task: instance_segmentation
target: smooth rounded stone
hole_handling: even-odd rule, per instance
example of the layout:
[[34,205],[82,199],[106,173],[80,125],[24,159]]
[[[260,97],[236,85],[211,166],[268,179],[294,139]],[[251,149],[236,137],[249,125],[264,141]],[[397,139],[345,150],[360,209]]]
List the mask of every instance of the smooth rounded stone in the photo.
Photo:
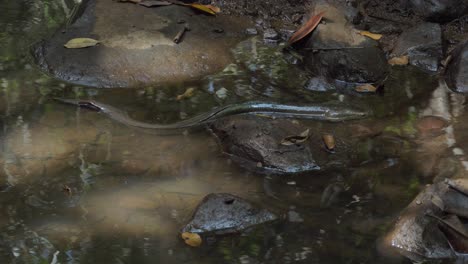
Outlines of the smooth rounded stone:
[[452,58],[447,68],[445,78],[447,84],[449,88],[456,92],[468,93],[468,40],[463,43],[459,44],[451,54]]
[[465,0],[409,0],[408,3],[411,9],[417,14],[429,21],[433,21],[438,22],[448,21],[456,18],[467,13],[468,11],[468,2]]
[[333,5],[322,1],[314,6],[311,13],[317,14],[323,11],[325,12],[323,20],[327,22],[319,24],[305,44],[306,49],[310,51],[305,54],[304,59],[305,65],[313,72],[317,75],[321,75],[333,80],[350,83],[372,83],[377,82],[385,78],[389,69],[384,52],[378,47],[378,43],[371,39],[358,34],[358,30],[354,29],[349,21],[348,6]]
[[305,89],[310,91],[321,92],[336,91],[336,87],[329,83],[322,77],[313,77],[306,83],[305,88]]
[[[221,70],[232,61],[230,50],[245,36],[245,32],[250,20],[224,16],[211,16],[199,13],[188,7],[175,5],[152,8],[148,8],[130,3],[120,3],[116,1],[97,0],[87,2],[83,13],[64,33],[58,32],[50,39],[37,44],[34,51],[35,59],[41,68],[59,79],[78,84],[99,87],[125,87],[146,84],[178,82],[198,78]],[[80,49],[65,49],[64,44],[72,38],[87,37],[101,41],[97,46]],[[182,41],[177,45],[172,40],[186,25],[191,29],[184,34]],[[218,28],[225,30],[223,34],[215,33]],[[186,24],[176,23],[183,20]]]
[[209,194],[200,202],[188,224],[182,229],[182,232],[199,233],[207,233],[224,234],[237,233],[251,227],[273,221],[279,218],[274,214],[265,209],[262,209],[254,205],[248,201],[234,195],[226,193],[218,193],[216,194]]
[[439,24],[431,23],[421,23],[403,32],[398,39],[392,52],[392,57],[398,57],[404,55],[408,55],[410,64],[424,70],[433,72],[438,70],[438,66],[439,62],[442,57],[442,32]]
[[245,31],[247,35],[257,35],[258,33],[257,29],[255,28],[247,28]]
[[311,146],[305,142],[304,144],[282,145],[280,141],[289,136],[299,135],[308,128],[299,125],[295,125],[289,121],[283,119],[273,120],[265,117],[245,116],[233,116],[215,122],[210,126],[213,133],[217,138],[222,150],[235,162],[246,169],[260,173],[269,174],[288,174],[320,170],[320,166],[316,162],[312,156]]

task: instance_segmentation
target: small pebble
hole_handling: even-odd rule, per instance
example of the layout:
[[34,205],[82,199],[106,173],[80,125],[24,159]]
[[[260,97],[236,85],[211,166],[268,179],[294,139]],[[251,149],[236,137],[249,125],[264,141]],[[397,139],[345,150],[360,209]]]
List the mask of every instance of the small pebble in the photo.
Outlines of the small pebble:
[[271,28],[265,30],[263,36],[264,40],[269,41],[278,41],[280,38],[280,36],[278,32]]
[[247,28],[245,32],[246,32],[247,35],[257,35],[258,33],[257,29],[253,28]]

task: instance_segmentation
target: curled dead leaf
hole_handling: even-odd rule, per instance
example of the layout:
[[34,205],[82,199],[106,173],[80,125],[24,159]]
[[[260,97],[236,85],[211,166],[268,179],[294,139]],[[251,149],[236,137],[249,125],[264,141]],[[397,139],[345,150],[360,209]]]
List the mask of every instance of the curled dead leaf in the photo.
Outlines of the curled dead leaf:
[[405,55],[398,57],[394,57],[388,60],[388,63],[391,65],[407,65],[409,62],[409,57],[406,55]]
[[194,247],[198,247],[202,244],[202,240],[200,235],[196,233],[185,232],[181,234],[181,236],[182,238],[187,245]]
[[184,93],[177,96],[176,99],[177,101],[189,98],[193,96],[195,91],[195,88],[191,87],[187,89]]
[[322,19],[325,12],[320,12],[320,13],[314,16],[313,16],[295,32],[288,41],[289,46],[290,45],[302,39],[313,31],[318,25]]
[[333,151],[336,145],[335,142],[334,136],[330,134],[324,134],[322,137],[323,141],[325,145],[328,150]]
[[377,89],[378,88],[371,84],[365,84],[357,86],[356,85],[355,91],[360,92],[375,92]]
[[310,129],[305,130],[305,131],[298,135],[289,136],[282,139],[281,144],[286,146],[293,145],[297,144],[302,143],[308,140],[309,136]]
[[63,46],[66,48],[70,49],[74,49],[90,47],[97,45],[100,42],[96,40],[89,38],[75,38],[70,40]]
[[381,34],[372,33],[368,31],[358,31],[358,35],[359,34],[363,36],[368,37],[374,40],[379,40],[383,37],[382,36]]

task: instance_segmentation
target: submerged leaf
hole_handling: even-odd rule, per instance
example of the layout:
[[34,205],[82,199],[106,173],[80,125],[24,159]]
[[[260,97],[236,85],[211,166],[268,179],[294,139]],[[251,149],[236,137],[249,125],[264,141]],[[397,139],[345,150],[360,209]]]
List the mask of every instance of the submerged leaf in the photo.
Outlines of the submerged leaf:
[[322,12],[318,14],[314,16],[313,16],[295,32],[288,41],[289,46],[290,45],[302,39],[313,31],[318,25],[322,19],[325,12]]
[[66,48],[73,49],[90,47],[97,45],[99,42],[99,41],[89,38],[75,38],[70,40],[64,45]]
[[335,146],[336,146],[334,136],[330,134],[324,134],[322,137],[324,143],[327,149],[331,151],[334,150]]
[[359,31],[358,34],[360,34],[360,35],[368,37],[374,40],[379,40],[383,37],[382,36],[381,34],[372,33],[368,31]]
[[377,87],[376,87],[371,84],[363,84],[365,85],[360,85],[355,88],[356,91],[359,92],[375,92],[377,89]]
[[394,57],[388,60],[388,63],[391,65],[407,65],[409,62],[409,57],[406,55],[398,57]]
[[310,131],[311,130],[307,129],[299,135],[295,135],[286,137],[281,141],[281,145],[285,145],[287,146],[302,143],[308,140]]
[[184,242],[188,245],[194,247],[198,247],[202,244],[202,240],[199,234],[195,233],[185,232],[181,234],[182,239],[184,239]]
[[187,89],[184,93],[177,96],[176,99],[177,101],[189,98],[193,96],[195,91],[195,88],[191,87]]
[[167,1],[163,1],[149,0],[145,0],[147,1],[138,2],[138,4],[147,7],[164,6],[172,5],[172,3]]

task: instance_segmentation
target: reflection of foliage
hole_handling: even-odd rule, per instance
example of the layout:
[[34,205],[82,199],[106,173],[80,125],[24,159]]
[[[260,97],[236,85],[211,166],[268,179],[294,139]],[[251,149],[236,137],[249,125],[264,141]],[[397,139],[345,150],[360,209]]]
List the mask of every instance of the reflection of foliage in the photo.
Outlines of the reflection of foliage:
[[0,10],[7,10],[7,12],[2,12],[2,16],[0,16],[0,24],[2,31],[0,34],[0,61],[9,61],[14,60],[20,56],[28,53],[29,46],[34,42],[38,40],[42,37],[53,32],[65,21],[66,17],[64,6],[64,1],[54,0],[47,0],[43,1],[37,1],[31,4],[25,1],[4,1],[0,2]]

